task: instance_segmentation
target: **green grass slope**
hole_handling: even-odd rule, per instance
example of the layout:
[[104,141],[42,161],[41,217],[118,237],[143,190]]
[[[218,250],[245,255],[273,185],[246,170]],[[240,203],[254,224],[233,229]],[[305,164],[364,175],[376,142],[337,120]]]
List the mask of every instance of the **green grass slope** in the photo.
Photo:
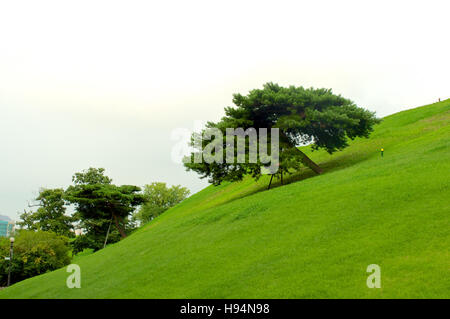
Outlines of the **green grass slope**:
[[[63,269],[23,281],[1,291],[0,298],[424,298],[450,298],[450,187],[449,183],[450,161],[450,99],[442,102],[402,112],[386,117],[376,128],[370,139],[355,139],[347,149],[332,155],[306,150],[326,171],[318,177],[306,169],[291,179],[291,184],[267,190],[268,177],[256,182],[248,178],[242,182],[206,188],[164,214],[121,242],[96,253],[78,258],[76,262],[81,266],[81,289],[66,288],[67,271]],[[381,268],[381,289],[369,289],[366,285],[368,264],[378,264]],[[379,149],[385,148],[385,156],[381,159]]]

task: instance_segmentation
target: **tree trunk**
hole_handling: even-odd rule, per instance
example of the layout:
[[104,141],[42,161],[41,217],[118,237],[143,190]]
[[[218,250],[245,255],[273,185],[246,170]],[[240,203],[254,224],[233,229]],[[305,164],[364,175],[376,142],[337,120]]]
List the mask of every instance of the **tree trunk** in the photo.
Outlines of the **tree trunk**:
[[104,244],[104,247],[103,248],[107,247],[106,246],[109,235],[112,222],[113,217],[111,215],[111,218],[107,232]]
[[126,233],[125,233],[123,228],[120,225],[117,217],[114,213],[113,215],[113,219],[114,217],[115,224],[120,233],[122,238],[126,238],[127,237]]
[[270,190],[271,185],[273,178],[274,174],[272,174],[271,177],[268,187],[268,190]]
[[295,149],[302,154],[302,163],[311,169],[318,174],[320,174],[324,171],[322,169],[305,154],[296,147],[294,146]]
[[314,162],[305,154],[301,151],[294,145],[291,144],[289,139],[285,134],[285,133],[280,130],[280,136],[284,141],[286,143],[291,147],[292,147],[298,152],[301,154],[302,158],[301,160],[303,164],[313,170],[315,173],[320,174],[323,172],[319,165],[318,165]]

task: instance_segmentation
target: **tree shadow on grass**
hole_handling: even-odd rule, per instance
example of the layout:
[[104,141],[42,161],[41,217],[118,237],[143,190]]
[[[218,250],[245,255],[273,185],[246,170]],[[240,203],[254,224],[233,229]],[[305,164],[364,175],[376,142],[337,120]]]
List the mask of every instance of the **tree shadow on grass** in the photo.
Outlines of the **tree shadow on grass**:
[[229,203],[242,198],[264,191],[270,191],[273,189],[290,184],[298,182],[311,178],[350,167],[371,157],[371,154],[362,150],[358,150],[356,151],[343,153],[324,161],[318,163],[323,170],[323,173],[319,175],[307,167],[303,167],[299,172],[297,172],[283,176],[283,184],[281,184],[280,178],[274,178],[270,189],[268,189],[270,175],[265,175],[258,180],[252,187],[233,197],[219,204],[218,206]]

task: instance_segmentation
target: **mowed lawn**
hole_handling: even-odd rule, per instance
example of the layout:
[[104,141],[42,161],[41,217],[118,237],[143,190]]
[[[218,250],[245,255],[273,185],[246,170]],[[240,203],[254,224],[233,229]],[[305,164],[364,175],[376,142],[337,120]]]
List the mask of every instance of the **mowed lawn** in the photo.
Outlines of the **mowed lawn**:
[[[330,155],[324,152],[305,151],[324,168],[325,173],[318,176],[306,169],[288,180],[292,183],[280,187],[278,180],[273,189],[267,191],[268,176],[255,183],[251,178],[237,183],[208,187],[143,227],[123,241],[96,253],[75,259],[81,268],[81,289],[70,289],[66,287],[67,271],[63,269],[23,281],[1,291],[0,298],[450,298],[450,100],[398,113],[385,118],[376,128],[370,139],[356,139],[346,150]],[[381,266],[381,289],[369,289],[366,284],[367,268],[371,263]],[[380,148],[385,148],[384,157],[380,157]]]

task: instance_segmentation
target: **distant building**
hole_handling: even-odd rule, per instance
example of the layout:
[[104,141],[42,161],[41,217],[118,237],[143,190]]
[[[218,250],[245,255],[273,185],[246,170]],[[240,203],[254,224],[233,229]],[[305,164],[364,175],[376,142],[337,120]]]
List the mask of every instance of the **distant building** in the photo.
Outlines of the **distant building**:
[[12,235],[14,231],[15,227],[15,222],[11,220],[8,216],[0,215],[0,237],[8,237]]

